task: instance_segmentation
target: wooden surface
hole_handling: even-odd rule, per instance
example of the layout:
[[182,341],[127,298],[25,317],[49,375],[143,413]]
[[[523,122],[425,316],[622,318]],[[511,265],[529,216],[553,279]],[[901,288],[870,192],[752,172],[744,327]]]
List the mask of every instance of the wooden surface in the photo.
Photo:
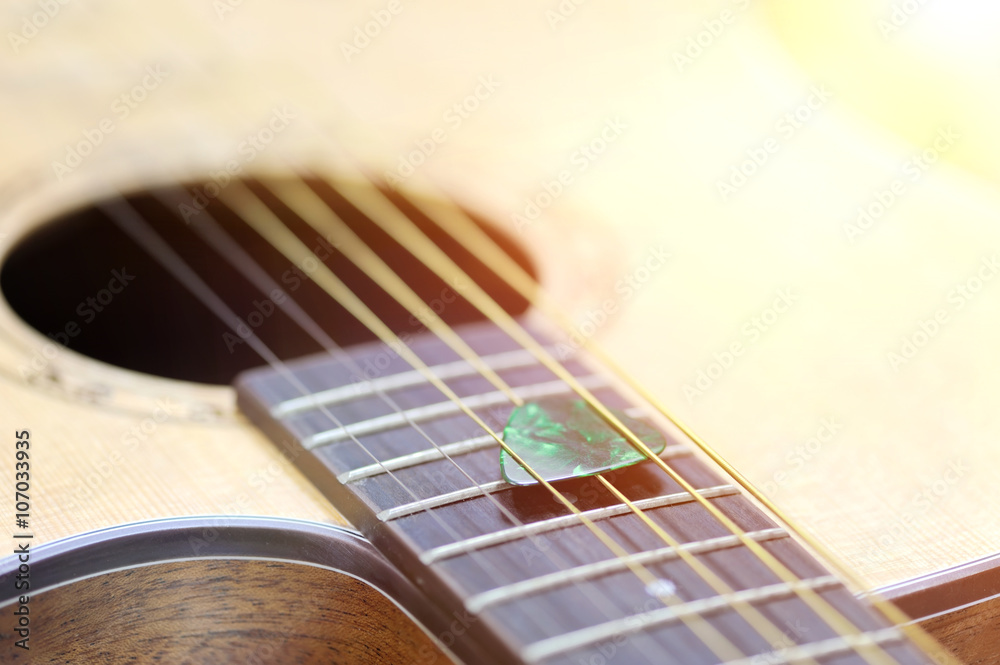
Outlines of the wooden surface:
[[[394,410],[376,396],[325,402],[326,414],[313,407],[272,417],[275,409],[301,395],[285,374],[264,367],[239,377],[239,402],[246,415],[275,441],[295,441],[296,464],[397,568],[420,582],[429,602],[472,619],[467,634],[487,651],[490,664],[532,660],[525,654],[543,643],[574,635],[581,642],[540,659],[544,663],[574,663],[608,656],[601,641],[589,642],[579,635],[598,636],[619,620],[645,627],[641,633],[617,646],[613,657],[627,663],[670,660],[687,664],[718,662],[719,651],[730,644],[738,654],[759,654],[772,648],[775,639],[806,645],[831,632],[828,616],[794,592],[752,604],[771,621],[762,629],[745,608],[705,612],[695,621],[656,621],[665,604],[678,612],[703,598],[706,585],[720,593],[762,591],[781,579],[679,486],[650,463],[616,469],[599,476],[564,480],[556,486],[601,534],[612,534],[624,553],[646,552],[654,555],[629,567],[570,512],[559,507],[547,488],[504,485],[497,463],[498,445],[344,482],[344,475],[377,459],[386,463],[431,447],[416,427],[443,447],[482,430],[460,413],[420,414],[422,409],[442,404],[440,391],[424,383],[384,391],[393,404],[407,409],[411,424],[311,442],[316,434],[342,434],[330,421],[336,417],[344,428],[368,424]],[[885,620],[852,595],[789,536],[710,466],[692,454],[694,446],[670,441],[669,467],[711,499],[711,505],[734,522],[795,578],[811,584],[821,598],[866,634],[887,626]],[[349,363],[319,353],[285,367],[318,396],[351,385],[358,368],[372,366],[386,348],[378,342],[351,348]],[[514,351],[519,347],[491,323],[457,328],[463,340],[483,359]],[[498,369],[499,378],[517,392],[559,382],[543,365],[530,362],[516,369]],[[624,505],[601,484],[605,480],[635,503],[673,497],[661,507],[645,506],[642,512],[672,535],[660,537],[626,510],[617,515],[597,515],[603,509]],[[432,367],[455,361],[458,356],[430,332],[411,338],[410,347]],[[593,384],[594,371],[574,361],[567,368],[590,386],[601,403],[627,412],[632,402],[616,389]],[[495,389],[480,376],[453,377],[447,384],[468,402]],[[476,409],[492,428],[500,429],[514,406],[505,400],[502,404]],[[669,580],[677,595],[652,601],[649,580]],[[391,383],[410,367],[396,358],[378,378]],[[887,647],[899,662],[924,662],[913,648]],[[449,500],[448,494],[477,488],[489,488],[489,495]],[[684,543],[692,558],[660,556],[676,542]],[[507,538],[474,548],[471,541],[502,534]],[[866,662],[863,655],[841,652],[842,662]],[[457,546],[450,556],[435,556],[438,547]],[[531,537],[517,530],[525,524],[538,528]],[[545,532],[559,515],[565,526]],[[601,574],[586,569],[589,565],[606,566]],[[717,648],[709,651],[692,633]],[[546,336],[531,331],[545,345]]]
[[[17,52],[6,50],[2,61],[4,160],[0,167],[2,251],[35,222],[104,190],[219,168],[283,104],[303,118],[246,168],[273,166],[286,154],[336,163],[308,125],[336,129],[353,150],[390,167],[440,125],[449,127],[446,142],[423,169],[505,223],[559,171],[571,168],[573,183],[521,237],[538,258],[544,283],[581,322],[607,298],[616,309],[596,334],[620,360],[756,483],[775,482],[774,499],[871,586],[893,583],[1000,550],[996,400],[1000,397],[996,281],[956,312],[947,295],[998,248],[995,146],[995,93],[983,65],[996,59],[991,44],[953,27],[973,7],[963,4],[949,24],[928,8],[892,39],[883,40],[873,25],[891,3],[844,3],[835,19],[820,21],[785,2],[735,3],[587,3],[553,28],[538,3],[512,2],[483,9],[437,1],[409,5],[350,63],[339,46],[382,5],[241,4],[220,17],[209,2],[144,6],[115,2],[68,5]],[[45,365],[61,378],[44,390],[24,386],[16,372],[45,342],[2,309],[3,430],[30,428],[35,446],[35,532],[42,541],[113,523],[171,514],[242,512],[337,520],[332,510],[285,465],[263,489],[249,487],[249,475],[280,463],[276,454],[231,411],[232,392],[144,378],[62,354]],[[899,174],[902,164],[951,124],[962,138],[852,245],[842,226]],[[215,424],[194,424],[184,414],[158,426],[148,446],[126,456],[85,502],[74,499],[81,480],[114,452],[124,431],[148,417],[163,396],[187,405],[181,414],[210,403],[221,409]],[[146,67],[161,63],[169,75],[71,175],[57,181],[51,165],[106,115],[117,97],[141,81]],[[778,136],[781,149],[729,201],[722,201],[715,183],[769,138]],[[886,356],[940,308],[950,320],[913,359],[894,372]],[[737,17],[692,64],[678,71],[673,56],[726,8]],[[682,389],[735,341],[746,349],[703,396],[689,403]],[[456,129],[445,124],[442,113],[492,75],[501,85]],[[788,139],[775,124],[825,84],[834,96]],[[603,154],[580,173],[572,155],[617,118],[627,126]],[[740,330],[770,307],[780,289],[791,289],[797,302],[754,342]],[[628,298],[614,289],[661,245],[672,258]],[[795,452],[821,429],[825,418],[843,425],[807,459]],[[6,3],[1,19],[16,30],[35,2]],[[381,137],[373,142],[342,110],[345,104]],[[96,391],[103,407],[95,410],[80,398]],[[915,502],[916,494],[938,487],[932,501]],[[0,518],[9,531],[12,506],[4,503]],[[969,25],[992,25],[993,14],[968,20]],[[927,110],[924,99],[949,100]]]
[[[4,662],[56,663],[77,662],[127,663],[139,656],[146,662],[195,663],[375,663],[388,665],[404,662],[451,663],[405,615],[380,594],[356,579],[319,568],[274,562],[241,560],[212,560],[169,563],[108,573],[32,596],[30,607],[31,623],[30,652],[15,648],[5,625],[0,648]],[[329,591],[321,595],[313,593],[319,586]]]
[[1000,617],[1000,601],[995,597],[982,603],[964,608],[958,611],[931,618],[921,624],[927,630],[943,643],[947,644],[956,657],[968,665],[991,665],[998,661],[995,626]]

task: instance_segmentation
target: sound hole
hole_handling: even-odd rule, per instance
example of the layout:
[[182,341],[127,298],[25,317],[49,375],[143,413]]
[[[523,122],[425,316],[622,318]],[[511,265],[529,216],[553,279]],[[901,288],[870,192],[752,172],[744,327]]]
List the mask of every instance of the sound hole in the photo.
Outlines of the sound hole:
[[[0,287],[14,311],[35,329],[75,351],[117,366],[160,376],[212,384],[228,384],[238,372],[264,363],[258,354],[95,207],[80,209],[40,228],[16,247],[0,270]],[[266,345],[284,360],[319,351],[322,347],[275,304],[292,297],[341,346],[370,340],[374,336],[310,279],[307,266],[293,265],[216,199],[210,199],[205,210],[267,271],[281,289],[276,293],[263,293],[192,230],[198,215],[185,222],[176,206],[168,206],[147,190],[125,198],[241,318]],[[339,193],[347,186],[316,179],[307,182],[448,324],[456,325],[482,318],[476,310],[389,235],[350,205]],[[336,248],[337,238],[323,238],[256,181],[246,181],[294,233],[398,334],[416,333],[424,329],[418,318],[395,302]],[[520,314],[528,304],[476,258],[474,249],[461,238],[449,237],[394,191],[385,193],[509,313]],[[525,253],[507,237],[477,220],[481,227],[523,267],[535,274]],[[171,192],[189,203],[203,186],[193,183]]]

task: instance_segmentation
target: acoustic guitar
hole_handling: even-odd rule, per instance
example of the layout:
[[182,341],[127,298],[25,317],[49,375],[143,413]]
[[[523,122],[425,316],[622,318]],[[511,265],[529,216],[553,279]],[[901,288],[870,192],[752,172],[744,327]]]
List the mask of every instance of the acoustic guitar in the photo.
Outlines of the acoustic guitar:
[[996,394],[996,228],[994,94],[988,88],[996,15],[990,8],[909,3],[575,3],[512,2],[489,8],[392,0],[348,7],[299,2],[269,7],[227,0],[154,6],[11,2],[3,70],[6,159],[0,169],[0,357],[6,493],[0,512],[10,550],[0,568],[3,662],[358,663],[997,663]]

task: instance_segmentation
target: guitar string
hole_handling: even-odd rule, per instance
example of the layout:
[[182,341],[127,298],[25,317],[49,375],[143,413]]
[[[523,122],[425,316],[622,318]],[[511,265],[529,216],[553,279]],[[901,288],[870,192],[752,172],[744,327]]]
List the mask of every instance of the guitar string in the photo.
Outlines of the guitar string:
[[[148,252],[233,331],[239,334],[239,325],[247,326],[169,246],[137,213],[132,207],[122,200],[119,204],[120,209],[114,209],[107,205],[101,207],[107,217]],[[251,334],[246,340],[258,355],[304,396],[310,394],[308,390],[286,366],[255,334]],[[470,552],[470,556],[489,574],[497,586],[503,586],[504,582],[497,575],[497,570],[480,552]],[[434,520],[457,541],[462,537],[433,510],[427,510]],[[552,624],[552,616],[545,612],[541,612],[541,621],[552,629],[551,634],[562,634],[564,630]],[[415,501],[420,499],[389,470],[383,467],[387,474],[395,480]],[[324,415],[338,427],[344,426],[335,415],[323,408]],[[381,465],[380,461],[352,435],[351,437],[358,446],[371,456],[374,462]],[[651,658],[650,663],[658,662]]]
[[[637,440],[639,444],[638,449],[645,454],[645,455],[650,456],[651,451],[649,450],[647,446],[643,445],[642,442]],[[699,439],[693,439],[697,445],[705,450],[706,454],[707,452],[711,458],[713,454],[708,452],[711,450],[706,446],[705,446],[701,443]],[[615,419],[614,418],[614,422],[611,423],[617,427],[615,428],[620,430],[618,431],[621,431],[621,426],[622,424]],[[337,104],[339,108],[345,111],[349,108],[341,104]],[[735,478],[739,482],[742,477],[743,476],[738,476],[731,474],[731,476]],[[356,123],[351,123],[353,124],[357,127],[363,127],[364,125],[360,123],[354,122]],[[691,495],[697,498],[695,499],[700,498],[696,491]],[[651,402],[649,403],[653,404],[654,408],[660,408],[656,405],[659,403],[655,402]],[[722,469],[727,469],[728,471],[728,465],[720,465]],[[667,468],[665,464],[664,465],[664,470],[668,472],[668,474],[670,473],[668,468]],[[530,299],[529,298],[529,302],[534,302],[534,298]],[[501,276],[502,278],[503,274],[498,272],[497,274]],[[628,438],[635,438],[633,433],[633,435]],[[609,367],[615,367],[614,365],[610,365]],[[327,88],[323,87],[324,91]],[[625,434],[624,430],[622,433]],[[658,456],[656,459],[659,460]],[[517,460],[519,462],[520,464],[520,460]],[[668,418],[669,420],[669,416],[667,416]],[[682,429],[682,431],[686,431],[684,430]],[[501,445],[503,445],[501,441]],[[621,376],[621,374],[618,375]],[[713,459],[715,459],[714,456]],[[690,434],[689,437],[691,436]],[[662,465],[662,460],[661,463]],[[515,459],[516,460],[516,456]]]
[[[933,654],[944,665],[962,665],[943,649],[936,640],[891,602],[878,593],[869,590],[856,574],[841,563],[826,546],[796,523],[715,449],[711,446],[629,372],[613,359],[596,340],[583,336],[581,345],[681,432],[813,551],[821,560],[857,591],[864,590],[867,599],[891,623],[902,630],[926,653]],[[565,334],[572,334],[574,326],[568,314],[550,298],[534,277],[508,255],[493,238],[474,222],[452,196],[430,178],[416,176],[425,191],[433,191],[445,209],[433,215],[421,209],[419,201],[406,196],[404,191],[394,191],[413,205],[441,230],[454,236],[465,234],[477,248],[477,256],[489,269],[546,316]]]
[[[493,432],[488,428],[484,428],[494,439],[498,439],[498,438],[495,432]],[[520,460],[516,455],[512,455],[513,458],[519,463],[523,466],[527,467],[528,466],[523,463],[523,460]],[[575,506],[570,505],[567,505],[571,512],[577,513],[578,512],[575,508]],[[579,516],[579,520],[580,518],[585,524],[590,522],[585,516]],[[594,525],[592,523],[588,524],[587,524],[588,528],[593,531]],[[647,580],[647,584],[651,581],[655,580],[655,577],[651,577],[651,578]],[[565,504],[565,499],[564,496],[560,502]],[[658,597],[658,599],[662,602],[664,602],[663,598]],[[488,497],[489,493],[484,492]],[[503,446],[502,442],[497,441]],[[549,488],[550,492],[552,489],[550,486]],[[482,425],[481,421],[479,424]],[[709,646],[711,647],[710,643]]]
[[[563,380],[607,422],[623,435],[637,449],[661,468],[743,544],[783,582],[793,585],[800,579],[760,544],[753,540],[716,506],[696,492],[691,484],[657,456],[589,391],[583,386],[459,267],[446,255],[352,162],[343,168],[367,185],[360,193],[344,191],[338,193],[381,228],[401,242],[407,250],[447,282],[464,285],[460,290],[463,297],[522,347],[531,352],[538,360],[558,377]],[[812,589],[796,589],[796,594],[841,637],[860,634],[859,628]],[[879,645],[859,645],[859,653],[871,663],[885,663],[890,656]]]
[[[351,238],[343,253],[368,275],[381,275],[391,270],[380,258],[351,231],[343,221],[321,197],[301,179],[260,183],[261,187],[269,191],[301,219],[311,225],[318,233],[332,235],[340,239]],[[670,536],[602,475],[596,478],[621,502],[635,514],[666,544],[677,552],[679,557],[693,569],[700,579],[721,596],[733,593],[733,589],[694,555],[682,548],[678,540]],[[753,606],[743,601],[733,604],[734,609],[754,630],[770,644],[778,644],[787,640],[785,634]],[[259,198],[248,190],[244,193],[252,196],[263,205]],[[240,185],[240,194],[246,189],[244,185]],[[816,663],[812,658],[805,662]]]
[[[818,543],[813,538],[807,538],[801,530],[795,528],[789,520],[781,513],[776,510],[772,503],[763,498],[757,490],[740,474],[736,473],[735,469],[729,465],[699,438],[692,432],[675,420],[667,410],[663,408],[658,400],[647,400],[647,402],[672,422],[683,432],[706,454],[734,479],[767,507],[771,509],[772,513],[777,516],[797,535],[806,542],[810,544],[816,552],[825,553],[825,550],[817,548]],[[333,102],[333,108],[338,111],[341,116],[347,115],[351,117],[349,124],[352,130],[367,130],[368,125],[357,118],[350,106],[344,104],[340,96],[334,93],[330,86],[326,85],[319,85],[315,87],[330,100]],[[882,600],[879,605],[887,617],[894,617],[894,623],[898,624],[906,622],[906,617],[897,608]],[[626,382],[631,385],[635,384],[631,377],[623,372],[615,363],[609,363],[606,366],[620,377],[625,377]],[[528,291],[528,302],[537,303],[537,294],[533,288]],[[838,572],[846,579],[851,580],[856,579],[850,575],[845,575],[846,571],[841,566],[837,565]],[[640,440],[638,448],[644,454],[648,457],[651,451],[646,446],[642,445]],[[506,280],[508,277],[503,271],[495,271],[497,275]],[[663,470],[670,474],[670,470],[656,457],[659,465],[663,465]],[[825,559],[829,562],[835,562],[836,560],[826,554]],[[325,139],[329,140],[325,133],[321,132],[315,133]],[[601,353],[596,357],[610,360],[605,354]],[[491,239],[484,247],[490,247],[495,244]],[[646,392],[641,390],[638,394],[645,399]],[[707,508],[711,508],[706,502],[701,502]],[[378,140],[373,145],[380,145],[382,141]],[[611,423],[621,431],[616,425],[621,425],[621,423]],[[696,500],[700,498],[698,494],[694,493]],[[433,221],[435,216],[427,216]],[[365,131],[364,133],[370,135],[372,132]],[[860,588],[861,584],[855,584]],[[569,328],[564,326],[568,332]],[[585,339],[585,344],[589,341]]]
[[[584,387],[580,384],[508,315],[418,228],[372,183],[373,179],[358,166],[353,156],[338,142],[336,150],[347,157],[340,166],[360,181],[371,185],[364,191],[371,196],[356,197],[344,192],[340,192],[349,202],[388,233],[404,232],[403,243],[411,253],[446,281],[465,284],[472,293],[462,293],[463,297],[523,347],[528,350],[558,377],[564,380],[606,421],[626,437],[629,442],[664,471],[746,546],[783,582],[791,584],[799,578],[758,543],[749,538],[734,522],[703,497],[697,496],[691,485],[659,458]],[[805,602],[840,636],[857,635],[859,630],[853,623],[812,589],[804,589],[795,593]],[[874,658],[879,662],[885,662],[881,655],[885,653],[880,647],[864,646],[866,661]],[[433,222],[436,214],[417,204],[416,208]],[[389,220],[398,224],[388,228]],[[328,142],[336,143],[324,136]]]
[[[123,228],[128,233],[156,256],[167,254],[167,259],[160,262],[177,275],[178,270],[186,274],[178,276],[181,281],[235,331],[242,321],[226,306],[210,290],[176,255],[170,256],[167,248],[155,246],[163,245],[162,241],[151,241],[147,238],[138,237],[127,228]],[[253,336],[250,343],[263,358],[282,373],[289,382],[296,386],[300,393],[307,394],[307,390],[284,366],[257,337]],[[112,218],[120,227],[122,226],[120,217],[112,212]],[[328,411],[325,415],[341,427],[339,421]],[[192,285],[192,280],[197,280],[198,284]],[[494,580],[500,586],[499,581],[494,575]],[[435,518],[440,520],[439,516],[432,512]],[[151,231],[146,224],[146,231]],[[458,535],[453,533],[457,540]]]
[[[751,482],[622,367],[594,339],[584,338],[582,346],[686,436],[705,454],[768,510],[827,565],[858,591],[864,590],[868,599],[892,624],[902,629],[927,653],[932,653],[945,665],[962,665],[943,650],[933,637],[913,622],[897,607],[881,595],[869,590],[856,574],[841,563],[826,546],[800,526],[770,500]],[[418,182],[424,192],[436,192],[440,200],[448,209],[443,213],[439,210],[429,211],[416,200],[403,196],[429,220],[453,237],[462,237],[465,231],[473,235],[478,258],[493,272],[554,323],[564,334],[572,334],[574,326],[572,320],[545,292],[535,278],[528,273],[499,246],[496,240],[485,233],[435,180],[422,174],[417,167],[407,180]],[[369,130],[369,126],[338,96],[325,86],[319,86],[338,113],[338,136],[344,136],[344,126],[351,135],[361,136],[367,144],[377,146],[379,154],[390,154],[382,137]],[[357,159],[339,139],[333,139],[333,130],[321,128],[305,117],[317,137],[346,156],[344,162],[360,173],[364,170]],[[365,172],[363,179],[375,179]],[[338,160],[337,168],[344,165]]]
[[[107,206],[102,208],[108,218],[155,258],[207,307],[231,329],[238,334],[240,324],[246,325],[169,246],[127,203],[121,202],[118,210]],[[252,334],[245,339],[255,352],[303,395],[308,395],[309,391],[286,366],[256,335]],[[488,573],[496,584],[503,585],[502,581],[496,574],[496,569],[478,553],[474,553],[481,568]],[[455,539],[462,537],[437,514],[430,511],[434,519]],[[386,468],[387,473],[397,481],[416,501],[420,499]],[[324,409],[324,415],[339,427],[343,425],[335,415]],[[554,627],[549,616],[542,612],[542,620]],[[381,463],[355,439],[357,444],[370,455],[375,463]],[[562,633],[557,627],[554,634]]]
[[[404,342],[367,308],[324,264],[320,264],[312,276],[312,280],[401,356],[468,416],[539,483],[582,522],[587,529],[636,575],[646,588],[654,588],[658,578],[643,565],[630,559],[627,551],[591,520],[564,495],[547,481],[503,441],[501,437],[470,408],[407,347]],[[301,264],[304,258],[314,255],[250,190],[235,188],[230,184],[217,198],[294,264]],[[685,616],[682,620],[707,648],[724,662],[744,657],[743,653],[703,617],[694,618]],[[667,606],[681,604],[678,598],[656,595],[657,599]],[[249,205],[246,199],[241,199],[240,194],[254,196],[259,205]]]
[[[521,462],[522,464],[524,463],[522,462]],[[301,390],[301,389],[300,388],[300,390]]]
[[[519,461],[519,463],[521,463],[520,460],[518,460],[516,461]],[[515,459],[516,460],[516,455],[515,457],[514,455]],[[495,432],[494,435],[495,437]],[[624,432],[623,431],[623,433],[624,433]],[[634,435],[633,434],[633,436],[634,436]]]
[[[353,238],[343,252],[367,274],[384,274],[389,268],[384,265],[373,265],[373,261],[381,263],[380,259],[366,246],[357,247],[360,241],[346,226],[320,197],[301,180],[279,181],[269,185],[261,183],[261,187],[271,190],[283,204],[291,206],[293,212],[312,226],[317,232],[342,239]],[[702,580],[720,595],[732,593],[733,589],[726,584],[695,557],[680,547],[679,541],[668,536],[628,499],[615,488],[610,486],[604,477],[598,476],[599,480],[641,519],[645,521],[664,542],[679,553],[679,557],[691,566]],[[732,606],[754,629],[771,644],[779,643],[788,638],[781,631],[748,603],[741,602]],[[258,197],[241,185],[239,194],[254,196],[261,205]],[[318,225],[318,217],[322,217],[328,224]],[[248,215],[250,210],[243,210],[240,215]],[[285,189],[283,195],[275,189]]]
[[[733,522],[710,502],[699,494],[690,484],[650,450],[647,446],[585,388],[542,348],[512,319],[501,309],[488,314],[481,305],[485,304],[491,310],[497,304],[471,281],[478,302],[473,302],[463,293],[464,298],[497,324],[497,315],[511,326],[500,326],[521,346],[527,349],[557,376],[562,379],[607,422],[627,439],[631,445],[657,465],[686,491],[718,521],[742,542],[759,559],[781,579],[788,584],[793,584],[799,579],[789,569],[776,559],[762,546],[750,538]],[[812,589],[806,589],[804,594],[796,590],[796,595],[806,601],[838,635],[858,630],[848,618],[833,607]],[[349,115],[351,130],[366,130],[368,126],[356,118],[353,111],[327,86],[322,85],[317,88],[333,101],[333,107],[343,115]],[[875,662],[865,654],[865,659],[874,665],[886,662],[878,653],[886,653],[877,644],[874,649],[865,649],[875,657]],[[314,134],[325,141],[332,141],[326,132],[316,131],[314,126]],[[433,270],[440,277],[442,273],[421,258],[422,262]],[[347,163],[353,165],[355,161],[353,154],[348,154]],[[379,223],[379,219],[365,213],[369,218]],[[490,432],[503,447],[503,443],[494,433]],[[418,237],[424,235],[414,226]],[[306,124],[312,124],[308,118],[303,118]],[[376,140],[372,145],[380,145],[382,141]],[[428,219],[434,221],[434,215],[427,215]],[[408,248],[411,254],[415,255],[413,248]],[[503,273],[496,273],[499,277],[504,278]],[[362,131],[367,136],[372,132]],[[520,464],[521,460],[511,455]],[[528,302],[534,302],[534,298],[529,298]],[[370,182],[366,177],[361,181]],[[524,338],[529,342],[526,346]]]
[[[232,265],[262,293],[266,294],[280,288],[255,260],[215,221],[207,209],[200,211],[198,220],[188,225],[208,245]],[[330,338],[327,334],[298,304],[288,293],[277,306],[285,312],[335,359],[347,367],[357,376],[364,377],[364,372],[354,359]],[[434,448],[455,467],[459,468],[474,485],[481,487],[447,452],[418,424],[409,419],[404,410],[371,380],[366,378],[374,393],[403,418]],[[572,584],[582,593],[609,619],[616,618],[604,603],[610,600],[602,591],[576,581]],[[162,192],[153,194],[161,205],[179,216],[179,204],[184,203],[177,197]],[[486,497],[517,526],[525,526],[522,521],[494,497],[493,493],[483,490]],[[551,547],[539,552],[559,569],[565,569],[568,562]],[[376,457],[351,432],[351,439],[388,473],[395,482],[407,490],[405,484],[394,474],[388,471]],[[442,526],[447,528],[456,542],[462,538],[443,519],[428,507],[422,511],[431,514]],[[650,654],[648,642],[654,639],[648,634],[639,646],[652,664],[656,662],[657,654]],[[483,561],[477,561],[481,568],[489,574],[498,588],[511,582],[503,582],[487,568],[496,570],[492,564],[486,566]],[[552,628],[551,617],[546,613],[542,613]],[[474,559],[486,559],[471,551]],[[414,501],[419,497],[409,491]],[[335,417],[330,421],[341,426]],[[552,633],[557,633],[561,630],[556,628]]]

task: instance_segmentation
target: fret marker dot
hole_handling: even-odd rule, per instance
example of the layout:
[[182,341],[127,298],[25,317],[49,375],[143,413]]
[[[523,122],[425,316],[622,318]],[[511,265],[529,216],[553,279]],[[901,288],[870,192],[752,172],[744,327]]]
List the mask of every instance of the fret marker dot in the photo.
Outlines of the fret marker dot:
[[[532,469],[547,482],[590,476],[641,462],[648,459],[622,435],[602,419],[585,401],[554,398],[527,403],[514,409],[503,432],[504,442]],[[650,426],[615,409],[609,409],[620,421],[657,455],[667,446],[664,436]],[[501,448],[500,462],[503,478],[512,485],[536,485],[535,479]]]
[[648,595],[659,598],[670,597],[675,596],[677,591],[676,584],[669,580],[661,578],[646,585],[645,590]]

